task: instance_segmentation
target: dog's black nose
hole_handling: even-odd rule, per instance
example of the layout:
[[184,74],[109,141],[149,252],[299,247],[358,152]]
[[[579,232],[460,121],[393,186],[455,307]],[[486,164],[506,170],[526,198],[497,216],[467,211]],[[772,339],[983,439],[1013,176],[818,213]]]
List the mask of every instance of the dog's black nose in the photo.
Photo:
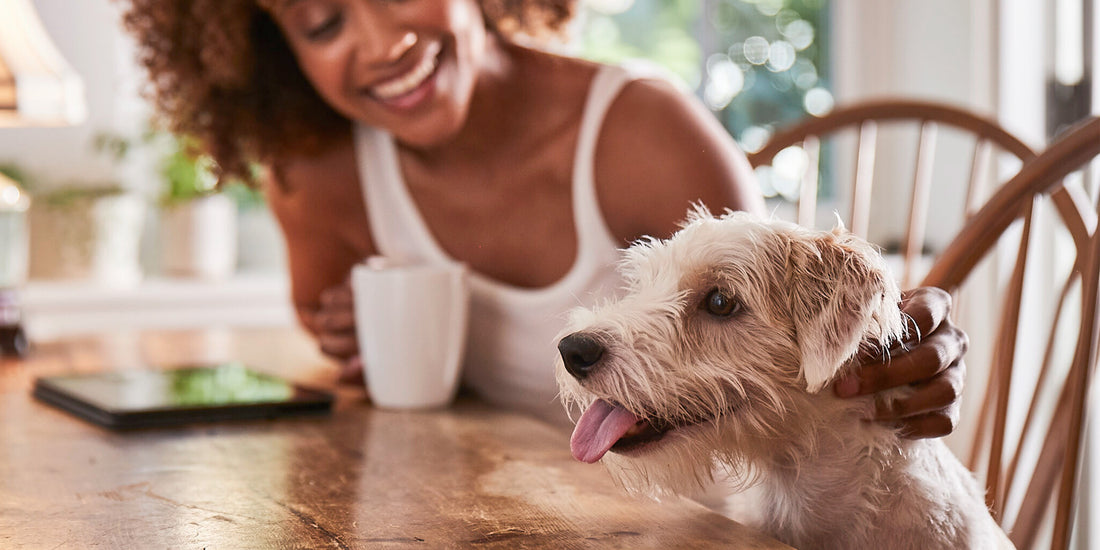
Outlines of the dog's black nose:
[[558,343],[558,348],[563,360],[566,370],[578,380],[587,377],[602,357],[604,352],[604,346],[591,335],[581,332],[576,332],[565,337]]

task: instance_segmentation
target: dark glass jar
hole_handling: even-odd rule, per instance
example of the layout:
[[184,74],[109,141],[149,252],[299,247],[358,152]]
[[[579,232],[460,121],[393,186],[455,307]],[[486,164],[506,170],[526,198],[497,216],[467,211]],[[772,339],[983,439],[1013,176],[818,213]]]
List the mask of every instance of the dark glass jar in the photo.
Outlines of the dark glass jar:
[[16,289],[6,288],[8,289],[0,289],[0,356],[21,358],[26,356],[29,351],[29,344],[21,322],[21,310]]

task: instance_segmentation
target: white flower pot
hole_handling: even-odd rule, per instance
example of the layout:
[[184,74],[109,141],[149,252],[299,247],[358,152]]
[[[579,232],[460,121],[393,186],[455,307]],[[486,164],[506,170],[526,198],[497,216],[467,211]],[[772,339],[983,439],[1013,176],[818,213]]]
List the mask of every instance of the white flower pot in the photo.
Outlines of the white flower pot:
[[237,259],[237,205],[225,195],[215,194],[184,202],[163,207],[161,211],[160,228],[161,258],[163,272],[169,275],[210,279],[223,279],[232,276],[236,269]]
[[58,206],[41,200],[32,204],[30,215],[30,277],[37,279],[87,279],[110,286],[130,286],[138,283],[143,276],[139,257],[141,233],[144,225],[146,204],[139,196],[124,193],[92,198],[81,198]]
[[240,209],[238,222],[239,248],[238,269],[243,272],[280,272],[286,269],[286,259],[284,246],[278,224],[270,210],[265,206]]

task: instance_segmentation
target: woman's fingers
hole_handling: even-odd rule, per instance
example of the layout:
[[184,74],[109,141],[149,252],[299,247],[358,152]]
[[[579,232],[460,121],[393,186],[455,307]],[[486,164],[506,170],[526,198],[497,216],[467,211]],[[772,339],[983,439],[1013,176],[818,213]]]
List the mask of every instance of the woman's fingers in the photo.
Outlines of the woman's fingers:
[[358,346],[355,329],[355,322],[352,291],[348,285],[344,284],[328,288],[321,293],[320,298],[321,305],[314,317],[314,322],[321,351],[326,354],[341,359],[347,359],[358,353]]
[[[899,304],[906,327],[905,341],[890,353],[896,355],[916,346],[941,329],[942,325],[951,325],[948,315],[951,307],[951,295],[941,289],[934,287],[920,287],[903,293],[902,300]],[[880,363],[884,360],[882,350],[871,347],[864,347],[854,360],[859,364],[869,364]]]
[[911,395],[898,399],[875,396],[874,421],[898,427],[903,436],[911,438],[939,437],[951,433],[958,422],[960,397],[965,376],[965,364],[962,359],[969,346],[968,336],[950,321],[951,296],[943,290],[931,287],[924,287],[905,292],[901,308],[908,324],[907,340],[887,354],[872,349],[859,356],[860,367],[836,383],[833,391],[841,397],[872,394],[901,387],[912,388]]
[[354,301],[352,291],[349,285],[345,284],[339,285],[325,289],[320,295],[321,309],[338,308],[344,308],[351,309]]
[[338,381],[345,384],[365,384],[363,369],[360,357],[357,354],[341,364]]
[[921,383],[957,366],[968,349],[969,343],[967,334],[953,325],[943,324],[937,331],[906,352],[869,367],[863,379],[870,391],[879,391],[908,384]]
[[358,343],[354,331],[350,332],[321,332],[318,336],[318,341],[320,349],[326,355],[343,360],[352,357],[358,353]]
[[918,439],[943,437],[952,433],[957,425],[958,421],[957,407],[953,407],[954,413],[944,410],[924,414],[902,420],[895,423],[898,427],[901,436],[908,439]]
[[324,309],[317,313],[315,317],[315,323],[319,331],[324,332],[353,332],[355,327],[355,319],[353,310],[349,309]]
[[911,322],[908,328],[910,332],[907,339],[913,341],[917,340],[936,331],[939,326],[947,319],[952,303],[951,295],[942,289],[935,287],[921,287],[904,292],[900,306],[902,312]]
[[933,334],[928,336],[914,347],[903,353],[892,352],[890,357],[876,362],[862,365],[837,384],[836,389],[838,396],[845,397],[868,394],[897,387],[928,381],[944,371],[958,366],[969,345],[968,338],[964,332],[950,324],[944,324]]
[[945,370],[930,380],[913,386],[914,392],[907,397],[895,399],[876,399],[875,420],[898,420],[947,410],[953,408],[957,409],[957,403],[961,395],[963,384],[963,372],[965,368],[961,363]]

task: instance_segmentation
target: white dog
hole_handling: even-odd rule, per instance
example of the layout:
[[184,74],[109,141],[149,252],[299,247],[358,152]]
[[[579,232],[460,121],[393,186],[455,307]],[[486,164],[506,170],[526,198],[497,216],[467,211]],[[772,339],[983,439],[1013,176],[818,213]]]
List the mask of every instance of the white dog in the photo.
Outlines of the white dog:
[[881,257],[869,244],[840,229],[823,233],[776,221],[761,221],[741,212],[715,218],[699,206],[672,239],[639,242],[627,250],[621,266],[628,292],[620,301],[573,312],[559,347],[558,380],[566,405],[584,408],[570,442],[575,458],[587,462],[602,460],[626,489],[654,494],[693,492],[711,480],[716,468],[729,469],[742,490],[753,486],[762,529],[797,548],[940,549],[1012,547],[989,513],[975,479],[940,440],[905,440],[889,427],[866,421],[874,398],[841,399],[822,389],[844,372],[863,343],[884,353],[904,336],[905,324],[898,306],[900,294]]

